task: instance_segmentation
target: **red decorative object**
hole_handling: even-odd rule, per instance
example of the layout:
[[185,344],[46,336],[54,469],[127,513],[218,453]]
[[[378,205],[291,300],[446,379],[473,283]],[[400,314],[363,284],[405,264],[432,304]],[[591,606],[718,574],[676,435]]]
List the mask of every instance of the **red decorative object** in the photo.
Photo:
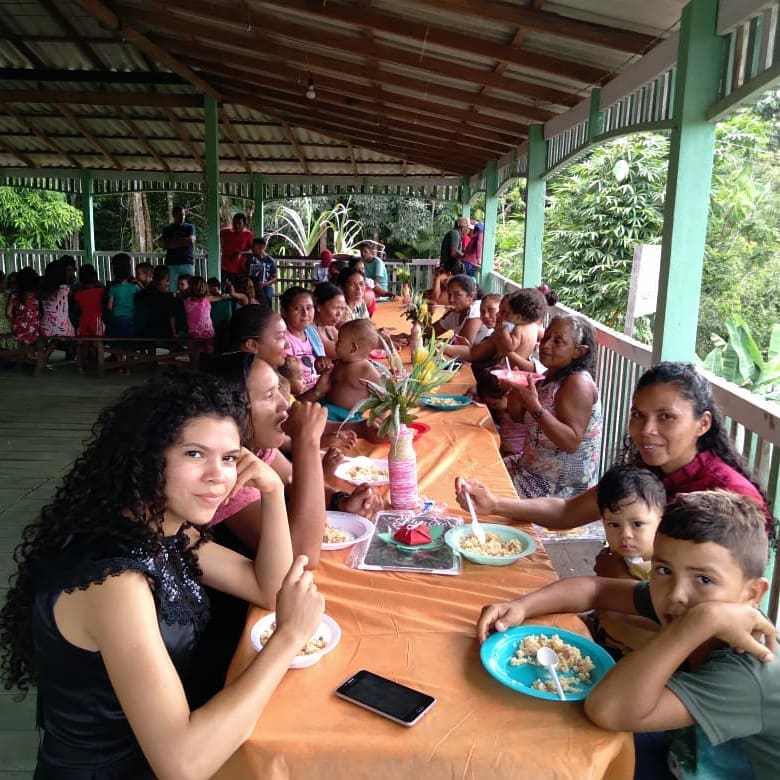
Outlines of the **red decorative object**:
[[426,525],[408,524],[398,529],[393,535],[394,540],[406,545],[413,546],[421,545],[430,543],[432,540],[429,529]]

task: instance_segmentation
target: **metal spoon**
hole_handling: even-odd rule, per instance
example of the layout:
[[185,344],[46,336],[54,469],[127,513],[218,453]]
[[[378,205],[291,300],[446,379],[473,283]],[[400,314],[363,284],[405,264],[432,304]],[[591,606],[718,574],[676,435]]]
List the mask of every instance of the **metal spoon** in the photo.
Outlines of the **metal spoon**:
[[560,700],[565,701],[566,699],[556,668],[557,668],[559,661],[557,653],[549,647],[542,647],[537,650],[537,662],[548,670],[552,676],[555,687]]
[[466,501],[471,517],[471,526],[472,532],[479,542],[484,545],[486,542],[486,535],[484,530],[477,517],[471,496],[468,492],[464,491]]

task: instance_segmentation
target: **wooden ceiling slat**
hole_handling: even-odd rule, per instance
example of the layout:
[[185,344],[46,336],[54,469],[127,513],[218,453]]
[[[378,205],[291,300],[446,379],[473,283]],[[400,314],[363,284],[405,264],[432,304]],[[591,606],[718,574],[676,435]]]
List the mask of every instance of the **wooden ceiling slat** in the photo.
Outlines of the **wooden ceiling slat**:
[[[447,78],[477,84],[484,83],[513,94],[519,93],[542,102],[571,107],[577,104],[582,98],[574,91],[568,91],[552,88],[529,81],[496,75],[490,71],[465,65],[455,60],[434,56],[427,52],[422,55],[405,48],[376,41],[374,37],[363,39],[330,31],[325,39],[318,38],[321,28],[278,18],[264,28],[264,41],[275,41],[280,38],[285,39],[267,47],[264,52],[273,53],[278,47],[283,47],[283,57],[289,50],[289,40],[298,40],[303,46],[315,39],[319,46],[326,45],[338,52],[348,51],[352,54],[368,57],[371,63],[401,65],[420,71],[423,78],[429,73],[435,73]],[[204,28],[200,22],[198,29],[211,40],[234,46],[243,37],[249,46],[255,36],[243,26],[239,27],[236,19],[236,31],[215,30],[211,27]],[[165,7],[185,14],[192,21],[192,15],[202,13],[206,10],[202,2],[195,5],[173,1]],[[308,61],[309,66],[315,64],[313,59]],[[308,57],[315,56],[309,52]]]
[[[181,56],[187,56],[187,51],[201,53],[207,42],[218,43],[225,47],[231,47],[231,51],[219,50],[221,62],[231,61],[234,51],[245,51],[254,42],[251,36],[245,37],[220,30],[215,30],[207,25],[177,19],[175,36],[170,33],[170,26],[161,21],[153,20],[155,38],[166,43],[166,48],[180,52]],[[425,77],[415,78],[394,73],[377,67],[368,66],[357,70],[357,75],[363,80],[374,80],[385,85],[385,92],[391,87],[424,95],[433,99],[441,99],[470,104],[478,94],[459,87],[443,85],[429,81]],[[557,113],[525,103],[490,97],[481,102],[485,107],[507,116],[522,116],[533,121],[544,122],[554,117]],[[307,68],[314,74],[315,80],[319,80],[320,72],[335,73],[348,78],[356,73],[355,65],[339,58],[335,49],[333,57],[308,52],[306,56]],[[283,65],[290,61],[300,63],[300,49],[275,42],[262,55],[269,65],[278,59]],[[366,85],[352,81],[353,89],[365,89]],[[193,35],[197,40],[188,42],[180,35]],[[303,67],[300,72],[307,73],[307,69]],[[301,38],[301,45],[305,45],[305,40]]]
[[[654,37],[637,32],[575,19],[548,12],[539,12],[542,3],[534,4],[534,10],[529,10],[514,3],[500,2],[496,0],[447,0],[447,10],[470,16],[502,22],[551,36],[566,38],[602,47],[634,54],[644,53],[656,42]],[[441,6],[439,0],[410,0],[414,5],[433,8],[439,10]]]
[[[319,97],[342,102],[342,109],[349,110],[351,105],[358,105],[362,102],[370,104],[370,110],[394,111],[399,107],[416,113],[418,118],[437,116],[446,121],[462,119],[489,132],[497,129],[516,136],[527,136],[528,125],[515,119],[508,119],[484,113],[476,113],[467,109],[455,108],[437,101],[433,102],[382,90],[371,96],[365,95],[365,89],[353,83],[324,76],[318,76],[315,81]],[[302,94],[305,88],[305,83],[298,84],[295,79],[302,74],[270,60],[259,62],[250,58],[239,55],[230,58],[236,66],[246,68],[243,79],[259,83],[258,78],[269,80],[276,86],[281,86],[278,81],[286,81],[287,85],[295,84],[295,92],[288,89],[290,96]],[[224,64],[224,53],[201,45],[194,61],[201,67],[208,67],[211,73],[216,75],[224,73],[227,81],[231,80],[235,70]],[[380,102],[390,103],[393,107],[383,107]],[[171,40],[171,46],[176,48],[178,43]],[[236,102],[242,102],[241,98],[236,98]],[[228,87],[222,84],[223,91]]]
[[183,77],[205,95],[219,99],[219,94],[206,82],[187,66],[158,46],[144,35],[125,23],[107,6],[99,0],[73,0],[111,30],[115,30],[125,39],[129,41],[155,59]]
[[59,103],[59,109],[65,118],[82,133],[82,134],[92,145],[96,149],[109,161],[109,163],[120,170],[125,170],[119,162],[103,143],[97,139],[85,123],[74,114],[68,106]]
[[[154,71],[155,72],[121,71],[109,70],[102,66],[96,70],[47,68],[42,69],[22,68],[4,68],[0,70],[0,81],[24,81],[74,83],[122,84],[175,85],[183,85],[188,83],[175,73]],[[64,45],[72,42],[66,37],[57,40],[56,45]]]
[[404,18],[361,6],[312,3],[308,0],[264,0],[263,5],[296,10],[310,15],[314,24],[321,30],[327,28],[327,20],[335,20],[351,26],[363,27],[403,37],[417,42],[421,48],[424,44],[438,46],[449,49],[455,53],[466,52],[485,57],[493,61],[505,61],[515,65],[568,78],[586,84],[599,83],[609,75],[609,71],[585,64],[556,58],[521,49],[515,51],[511,46],[440,28],[426,22]]

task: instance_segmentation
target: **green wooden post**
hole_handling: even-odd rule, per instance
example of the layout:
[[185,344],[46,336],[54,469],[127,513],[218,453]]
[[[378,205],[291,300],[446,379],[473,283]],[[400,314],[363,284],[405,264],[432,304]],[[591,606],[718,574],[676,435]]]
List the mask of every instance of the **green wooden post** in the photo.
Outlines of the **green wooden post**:
[[469,217],[471,216],[471,206],[470,202],[471,196],[471,192],[470,181],[468,177],[464,177],[462,185],[461,200],[462,216]]
[[81,203],[83,219],[82,237],[83,251],[83,264],[87,264],[94,265],[95,241],[93,204],[92,170],[81,170]]
[[542,270],[546,185],[544,177],[547,164],[547,146],[542,125],[533,125],[529,127],[526,199],[526,217],[524,239],[523,284],[526,287],[538,286],[542,279]]
[[218,107],[217,101],[209,96],[204,96],[205,135],[206,179],[206,211],[208,239],[207,238],[208,275],[220,277],[220,243],[219,239],[220,221],[219,168],[219,130]]
[[488,283],[488,277],[492,273],[494,260],[497,220],[497,210],[498,200],[497,196],[498,184],[497,160],[488,160],[486,168],[486,185],[485,204],[484,233],[480,281],[482,288],[492,290],[492,286]]
[[603,132],[604,124],[604,117],[600,110],[600,90],[597,86],[591,89],[590,100],[590,104],[588,128],[588,142],[593,143],[598,135]]
[[254,202],[254,208],[253,231],[255,236],[258,237],[265,235],[264,222],[264,174],[252,174],[252,191]]
[[666,193],[659,288],[653,347],[653,360],[691,361],[694,357],[714,150],[715,126],[707,121],[707,109],[717,100],[722,58],[722,41],[716,33],[718,0],[693,0],[682,10],[674,103],[674,127],[671,134]]

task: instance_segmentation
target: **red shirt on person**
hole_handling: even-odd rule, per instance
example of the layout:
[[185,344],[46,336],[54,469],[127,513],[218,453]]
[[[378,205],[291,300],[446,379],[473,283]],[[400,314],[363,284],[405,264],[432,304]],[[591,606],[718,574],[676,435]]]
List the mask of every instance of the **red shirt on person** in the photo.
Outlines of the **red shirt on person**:
[[247,256],[240,253],[247,251],[251,251],[253,239],[253,232],[247,228],[237,231],[232,227],[225,227],[220,230],[221,258],[221,267],[223,271],[230,273],[244,273],[246,269],[246,262]]

